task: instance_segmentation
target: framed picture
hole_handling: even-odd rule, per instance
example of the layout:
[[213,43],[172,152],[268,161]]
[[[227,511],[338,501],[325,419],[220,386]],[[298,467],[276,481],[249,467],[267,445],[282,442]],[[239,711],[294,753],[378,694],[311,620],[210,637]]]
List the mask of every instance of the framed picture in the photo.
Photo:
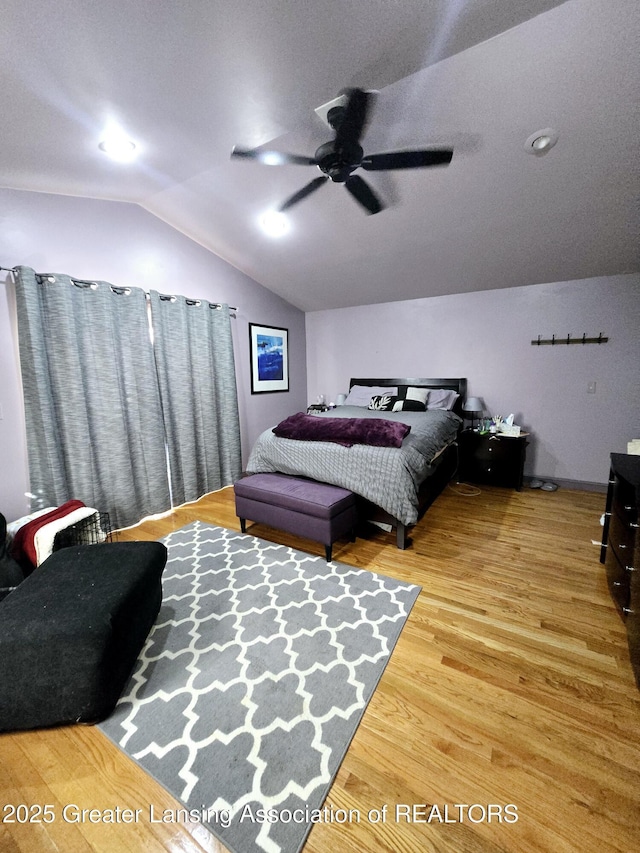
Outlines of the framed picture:
[[284,392],[289,391],[288,346],[288,330],[249,323],[251,378],[251,393],[261,393]]

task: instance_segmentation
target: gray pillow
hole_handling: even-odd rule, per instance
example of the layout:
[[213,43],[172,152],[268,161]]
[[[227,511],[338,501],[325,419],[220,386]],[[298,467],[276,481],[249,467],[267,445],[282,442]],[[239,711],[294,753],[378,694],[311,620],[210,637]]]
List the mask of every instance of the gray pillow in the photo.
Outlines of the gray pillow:
[[352,406],[368,407],[372,396],[381,395],[397,395],[397,386],[386,387],[382,386],[367,386],[353,385],[345,402],[345,405]]
[[452,390],[442,389],[430,389],[427,404],[427,409],[437,409],[452,410],[456,401],[460,395],[456,392]]

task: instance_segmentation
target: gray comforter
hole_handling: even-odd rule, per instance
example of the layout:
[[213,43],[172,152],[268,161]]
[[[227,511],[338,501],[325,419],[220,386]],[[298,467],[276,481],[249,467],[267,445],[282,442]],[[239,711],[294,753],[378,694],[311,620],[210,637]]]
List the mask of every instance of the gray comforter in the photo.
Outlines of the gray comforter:
[[433,410],[425,412],[377,412],[358,407],[343,406],[318,416],[338,417],[383,418],[409,424],[412,429],[399,448],[374,447],[360,444],[349,447],[322,441],[302,441],[276,437],[270,428],[260,435],[250,455],[247,467],[248,473],[277,472],[302,476],[340,486],[362,496],[383,509],[404,524],[414,524],[418,517],[418,487],[432,472],[432,463],[439,453],[455,439],[461,419],[451,411]]

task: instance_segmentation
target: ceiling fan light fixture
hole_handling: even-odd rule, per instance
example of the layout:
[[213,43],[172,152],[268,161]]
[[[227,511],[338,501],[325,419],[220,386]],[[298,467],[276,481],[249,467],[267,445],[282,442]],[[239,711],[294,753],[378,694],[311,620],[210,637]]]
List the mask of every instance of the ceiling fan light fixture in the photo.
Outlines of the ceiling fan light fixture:
[[[356,88],[343,90],[337,99],[315,110],[327,121],[334,133],[334,138],[320,145],[312,157],[295,154],[244,148],[235,145],[230,156],[235,159],[248,159],[271,165],[284,164],[314,166],[322,172],[322,176],[313,179],[282,203],[277,211],[280,215],[312,194],[328,181],[342,185],[369,215],[379,213],[385,207],[370,185],[358,175],[352,174],[359,168],[370,171],[402,170],[450,164],[453,153],[452,148],[395,151],[364,155],[360,140],[366,128],[368,115],[375,92]],[[281,236],[287,229],[283,222],[274,218],[277,214],[262,216],[261,227],[273,236]]]
[[260,226],[264,233],[268,236],[275,239],[282,237],[290,231],[290,223],[289,219],[283,212],[275,210],[269,210],[262,215],[259,220]]
[[525,150],[530,153],[536,156],[541,156],[547,153],[550,149],[554,147],[558,140],[558,132],[551,128],[547,128],[538,131],[530,135],[525,142]]

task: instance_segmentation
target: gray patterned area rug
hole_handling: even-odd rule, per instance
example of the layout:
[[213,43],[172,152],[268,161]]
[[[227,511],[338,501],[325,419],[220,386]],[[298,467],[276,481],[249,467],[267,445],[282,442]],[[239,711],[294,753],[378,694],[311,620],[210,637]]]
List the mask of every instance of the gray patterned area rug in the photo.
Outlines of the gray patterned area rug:
[[99,728],[186,806],[177,814],[154,814],[156,820],[201,822],[235,853],[293,853],[301,849],[312,823],[331,818],[323,801],[421,588],[225,529],[195,522],[165,537],[169,557],[163,578],[164,595],[161,611],[116,710]]

